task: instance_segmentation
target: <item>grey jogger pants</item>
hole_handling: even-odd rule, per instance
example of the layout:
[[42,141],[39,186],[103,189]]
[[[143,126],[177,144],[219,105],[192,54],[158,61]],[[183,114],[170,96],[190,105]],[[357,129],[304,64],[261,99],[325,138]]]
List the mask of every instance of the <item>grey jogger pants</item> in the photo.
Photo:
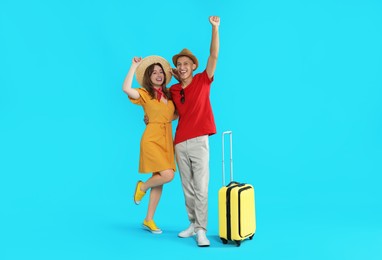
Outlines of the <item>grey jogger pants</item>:
[[209,144],[208,135],[204,135],[184,141],[175,145],[175,153],[181,179],[189,221],[195,225],[195,232],[201,229],[207,231],[208,201],[209,168]]

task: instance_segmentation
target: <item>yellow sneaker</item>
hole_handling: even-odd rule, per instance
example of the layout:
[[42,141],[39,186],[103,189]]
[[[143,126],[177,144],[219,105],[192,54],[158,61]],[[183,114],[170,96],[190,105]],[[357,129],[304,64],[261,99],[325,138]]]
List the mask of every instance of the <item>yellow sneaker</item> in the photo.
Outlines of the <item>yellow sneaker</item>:
[[155,220],[146,221],[145,219],[143,223],[143,228],[144,228],[154,234],[161,234],[162,232],[162,230],[156,226],[155,222],[153,221]]
[[142,181],[138,181],[136,187],[134,195],[134,201],[137,206],[138,204],[139,206],[140,202],[146,193],[144,192],[140,189],[142,184],[144,183]]

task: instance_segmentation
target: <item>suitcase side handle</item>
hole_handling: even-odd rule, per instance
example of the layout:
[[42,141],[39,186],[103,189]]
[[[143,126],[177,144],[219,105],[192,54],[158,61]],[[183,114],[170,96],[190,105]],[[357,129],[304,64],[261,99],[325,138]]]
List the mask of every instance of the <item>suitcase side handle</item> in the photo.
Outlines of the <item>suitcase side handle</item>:
[[224,140],[225,142],[224,138],[227,133],[230,137],[230,174],[230,182],[233,182],[233,165],[232,148],[232,131],[224,131],[222,134],[222,179],[223,187],[225,184],[225,169],[224,152]]

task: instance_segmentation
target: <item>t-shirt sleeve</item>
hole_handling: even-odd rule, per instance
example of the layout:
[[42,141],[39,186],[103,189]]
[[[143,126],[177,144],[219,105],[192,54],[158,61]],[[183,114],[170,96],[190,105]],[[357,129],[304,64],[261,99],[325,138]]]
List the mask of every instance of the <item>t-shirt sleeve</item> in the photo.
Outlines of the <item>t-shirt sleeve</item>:
[[140,96],[138,99],[134,99],[130,97],[129,98],[130,101],[134,104],[138,105],[142,105],[147,102],[148,98],[149,100],[149,95],[147,91],[146,90],[142,88],[137,88],[139,89],[135,89],[139,92]]
[[213,75],[211,79],[209,78],[207,73],[205,69],[201,74],[201,77],[204,83],[205,81],[207,84],[211,84],[213,82],[214,78],[214,77]]

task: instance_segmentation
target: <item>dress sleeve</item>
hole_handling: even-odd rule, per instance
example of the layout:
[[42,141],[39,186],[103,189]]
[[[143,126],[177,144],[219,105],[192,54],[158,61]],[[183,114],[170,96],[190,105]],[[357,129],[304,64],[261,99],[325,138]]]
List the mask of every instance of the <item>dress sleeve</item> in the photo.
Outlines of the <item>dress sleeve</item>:
[[141,88],[137,88],[139,89],[135,89],[139,92],[140,96],[138,99],[134,99],[129,97],[129,100],[134,104],[138,105],[142,105],[147,102],[149,98],[149,94],[148,93],[145,89]]

